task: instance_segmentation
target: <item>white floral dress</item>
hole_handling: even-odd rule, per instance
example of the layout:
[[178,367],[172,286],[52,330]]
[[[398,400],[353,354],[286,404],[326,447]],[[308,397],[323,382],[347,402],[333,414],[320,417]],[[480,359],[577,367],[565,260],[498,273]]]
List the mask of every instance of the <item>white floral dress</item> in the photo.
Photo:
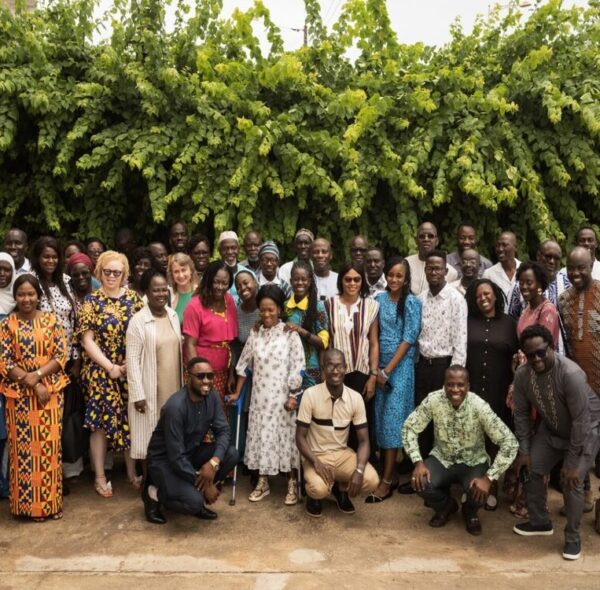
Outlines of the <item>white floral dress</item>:
[[252,369],[252,395],[250,404],[248,428],[244,461],[249,469],[258,470],[261,475],[275,475],[299,467],[298,454],[295,443],[295,412],[289,412],[284,409],[290,391],[300,388],[302,381],[301,371],[305,369],[305,356],[301,340],[297,332],[284,332],[284,322],[267,329],[261,326],[258,331],[252,330],[235,369],[239,375],[244,375],[246,368]]

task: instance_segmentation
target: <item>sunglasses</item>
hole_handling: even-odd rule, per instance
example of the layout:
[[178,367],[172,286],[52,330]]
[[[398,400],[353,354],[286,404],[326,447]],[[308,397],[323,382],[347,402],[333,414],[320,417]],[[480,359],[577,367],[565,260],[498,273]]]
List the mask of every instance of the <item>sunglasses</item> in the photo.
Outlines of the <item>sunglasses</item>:
[[109,277],[112,276],[116,278],[120,277],[123,273],[124,272],[120,270],[102,269],[102,273],[105,277]]
[[210,381],[214,380],[214,372],[199,372],[197,373],[191,373],[191,375],[200,380],[204,380],[206,379]]
[[352,247],[350,250],[351,253],[366,253],[367,251],[367,249],[366,248],[356,247]]
[[546,348],[541,348],[534,351],[525,355],[528,361],[532,361],[536,358],[543,359],[547,356],[548,346],[544,347]]
[[346,283],[359,283],[363,280],[362,279],[359,275],[358,277],[344,277],[343,281]]

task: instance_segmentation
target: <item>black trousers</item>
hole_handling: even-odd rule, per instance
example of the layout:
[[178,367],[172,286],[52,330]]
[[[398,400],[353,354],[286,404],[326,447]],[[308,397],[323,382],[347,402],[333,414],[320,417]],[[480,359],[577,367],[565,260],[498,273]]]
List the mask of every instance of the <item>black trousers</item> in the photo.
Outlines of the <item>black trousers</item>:
[[[417,364],[415,368],[415,408],[426,398],[429,393],[443,388],[445,372],[450,365],[451,361],[451,357],[443,357],[430,359],[420,356]],[[434,437],[433,425],[429,424],[419,437],[419,446],[423,457],[428,457],[433,447]]]
[[[194,487],[193,483],[184,479],[177,474],[166,461],[155,462],[148,465],[149,473],[149,482],[157,487],[159,501],[168,509],[185,514],[197,514],[202,510],[205,504],[203,494]],[[235,466],[238,460],[238,453],[234,446],[230,446],[227,450],[215,478],[215,483],[223,481],[227,475]],[[214,456],[215,443],[210,444],[202,444],[192,456],[191,461],[195,469],[198,469]]]

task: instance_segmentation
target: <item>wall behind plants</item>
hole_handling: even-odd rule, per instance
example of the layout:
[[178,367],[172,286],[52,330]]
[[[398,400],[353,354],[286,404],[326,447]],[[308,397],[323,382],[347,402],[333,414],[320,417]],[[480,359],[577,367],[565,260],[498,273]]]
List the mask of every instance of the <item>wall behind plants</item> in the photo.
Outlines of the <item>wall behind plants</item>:
[[[479,228],[484,252],[500,228],[512,227],[522,241],[521,256],[546,236],[570,244],[579,224],[598,221],[600,178],[600,1],[591,0],[588,8],[563,9],[558,0],[542,5],[524,22],[516,11],[479,21],[470,35],[455,25],[451,42],[441,48],[400,44],[390,26],[384,0],[349,0],[331,34],[323,28],[317,0],[306,0],[310,45],[295,52],[285,52],[280,34],[259,0],[249,12],[237,12],[228,20],[219,19],[220,0],[197,0],[193,8],[177,3],[174,29],[165,28],[164,2],[157,0],[117,1],[112,14],[112,32],[106,41],[93,43],[95,0],[51,0],[47,8],[33,12],[0,10],[0,230],[15,224],[34,234],[50,232],[64,237],[97,235],[111,242],[117,227],[132,225],[143,240],[154,235],[157,227],[181,218],[212,235],[230,227],[241,233],[253,226],[283,245],[289,243],[297,227],[304,226],[342,246],[353,232],[366,233],[373,241],[403,253],[413,250],[417,223],[424,218],[435,220],[451,249],[457,222],[467,220]],[[265,56],[251,27],[257,19],[266,25],[271,50]],[[356,47],[357,59],[347,59],[349,48]]]

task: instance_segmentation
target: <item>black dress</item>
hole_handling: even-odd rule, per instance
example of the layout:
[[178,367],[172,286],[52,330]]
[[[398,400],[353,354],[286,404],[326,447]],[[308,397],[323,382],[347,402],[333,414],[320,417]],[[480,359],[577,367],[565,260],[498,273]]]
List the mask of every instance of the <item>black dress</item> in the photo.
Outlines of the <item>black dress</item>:
[[470,376],[470,390],[478,395],[488,402],[494,411],[508,426],[511,422],[510,411],[507,407],[505,401],[513,377],[512,368],[512,359],[518,348],[518,340],[516,334],[516,321],[505,313],[495,318],[473,317],[468,318],[467,366]]

